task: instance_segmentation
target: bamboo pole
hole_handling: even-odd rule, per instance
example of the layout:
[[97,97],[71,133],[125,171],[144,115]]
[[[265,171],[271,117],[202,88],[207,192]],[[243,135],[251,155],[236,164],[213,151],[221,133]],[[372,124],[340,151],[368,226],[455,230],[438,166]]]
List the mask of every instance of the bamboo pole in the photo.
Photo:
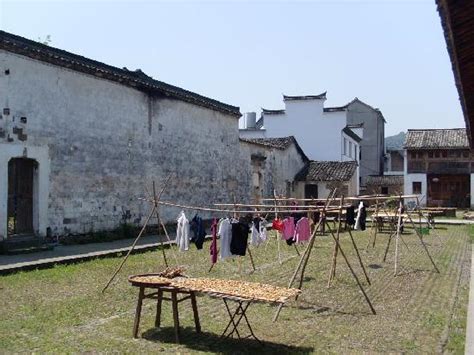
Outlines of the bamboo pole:
[[[160,219],[158,211],[157,198],[156,191],[155,182],[153,179],[152,184],[153,193],[154,201],[154,208],[156,215],[157,220],[158,238],[160,242],[161,246],[162,253],[166,268],[167,267],[169,266],[168,263],[167,259],[163,242],[160,237],[159,235],[160,229],[159,231],[160,223]],[[170,247],[171,249],[171,244]]]
[[[330,287],[331,283],[331,281],[335,278],[336,274],[337,260],[338,249],[337,244],[334,244],[333,254],[332,259],[332,266],[330,270],[327,287]],[[342,212],[342,206],[344,201],[344,197],[342,196],[341,195],[340,202],[340,207],[338,215],[338,226],[336,238],[339,242],[341,226]],[[327,226],[329,228],[330,228],[328,224]]]
[[371,310],[375,316],[376,312],[364,288],[358,278],[344,252],[339,242],[336,237],[332,231],[328,226],[329,231],[339,250],[349,269],[357,284],[365,299]]
[[403,201],[401,197],[400,196],[398,214],[399,212],[398,218],[397,229],[396,238],[395,243],[396,241],[395,248],[395,259],[394,272],[394,276],[398,275],[397,274],[398,268],[399,244],[400,234],[401,222],[403,205]]
[[149,220],[152,216],[154,212],[155,208],[153,207],[150,212],[146,219],[144,224],[138,235],[134,241],[128,252],[117,268],[114,273],[105,286],[102,290],[102,293],[106,292],[105,291],[109,286],[115,277],[120,271],[131,253],[135,247],[138,241],[142,235],[145,230]]
[[420,233],[415,227],[415,225],[410,215],[408,214],[407,214],[410,221],[412,225],[415,229],[416,234],[418,237],[424,249],[432,264],[434,268],[437,273],[441,273],[440,272],[433,260],[425,243]]
[[360,255],[359,251],[352,234],[351,230],[349,228],[349,235],[352,242],[354,248],[356,252],[357,258],[358,256],[359,263],[362,269],[368,284],[371,285],[371,283],[365,268],[364,264]]
[[[315,240],[315,236],[319,227],[324,219],[320,217],[320,219],[315,229],[314,229],[309,242],[303,253],[293,274],[288,284],[288,288],[291,288],[295,280],[300,269],[303,267],[301,279],[305,278],[304,277],[304,270],[309,259]],[[273,319],[273,323],[277,320],[283,306],[283,304],[279,304]],[[326,201],[325,206],[327,206],[332,195],[334,196],[336,189],[334,189],[332,193],[327,197]],[[299,288],[301,289],[302,284]]]
[[[134,241],[128,252],[110,279],[102,290],[101,292],[104,293],[118,273],[119,273],[126,261],[135,247],[138,241],[142,235],[145,230],[150,219],[153,215],[155,211],[156,207],[156,204],[154,203],[152,208],[149,214],[146,219],[144,224],[137,237]],[[172,175],[173,174],[169,174],[167,178],[166,178],[162,188],[158,196],[158,200],[161,196],[165,189]],[[162,245],[162,249],[164,249],[163,244]]]

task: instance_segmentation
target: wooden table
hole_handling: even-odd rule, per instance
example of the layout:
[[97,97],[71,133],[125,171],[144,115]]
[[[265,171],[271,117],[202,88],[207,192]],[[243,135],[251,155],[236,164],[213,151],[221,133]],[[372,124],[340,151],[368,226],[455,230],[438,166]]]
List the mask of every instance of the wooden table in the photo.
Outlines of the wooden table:
[[[179,281],[175,279],[164,280],[160,278],[162,283],[143,281],[149,276],[155,276],[158,274],[146,274],[142,275],[129,276],[129,281],[132,285],[139,288],[139,292],[134,324],[133,331],[133,337],[137,339],[143,300],[148,299],[157,299],[155,326],[159,328],[161,321],[161,315],[162,301],[167,300],[172,302],[172,306],[175,334],[176,342],[179,343],[179,323],[178,304],[190,298],[193,311],[195,326],[198,333],[201,331],[196,299],[196,292],[210,297],[222,299],[230,320],[222,333],[221,338],[233,337],[234,333],[239,338],[243,338],[239,330],[240,325],[246,325],[250,333],[246,338],[251,337],[260,342],[254,333],[246,313],[249,307],[253,303],[284,304],[290,296],[295,296],[301,291],[296,289],[289,289],[267,285],[232,280],[232,282],[237,282],[251,284],[251,287],[265,287],[265,293],[269,288],[278,289],[284,290],[284,296],[276,297],[272,299],[262,296],[254,296],[250,298],[241,295],[237,296],[226,293],[221,288],[217,287],[212,289],[183,283],[183,280]],[[230,302],[235,302],[236,308],[231,310]],[[163,297],[164,292],[170,293],[170,297]],[[146,289],[152,289],[152,293],[146,293]],[[184,297],[178,298],[178,294],[184,294]],[[292,295],[287,295],[289,290]]]
[[[137,339],[143,301],[145,299],[157,299],[157,304],[155,322],[155,327],[160,327],[161,323],[162,300],[171,301],[172,305],[173,319],[174,323],[175,337],[177,343],[180,343],[179,335],[180,337],[179,319],[178,304],[190,298],[193,311],[196,332],[200,333],[201,329],[196,299],[196,294],[194,291],[182,290],[176,287],[167,285],[151,284],[142,283],[130,281],[133,286],[139,287],[139,292],[133,329],[133,337]],[[155,291],[150,293],[145,293],[146,289],[151,289]],[[164,297],[165,292],[170,293],[170,297]],[[179,294],[184,294],[185,296],[181,298],[177,298]]]

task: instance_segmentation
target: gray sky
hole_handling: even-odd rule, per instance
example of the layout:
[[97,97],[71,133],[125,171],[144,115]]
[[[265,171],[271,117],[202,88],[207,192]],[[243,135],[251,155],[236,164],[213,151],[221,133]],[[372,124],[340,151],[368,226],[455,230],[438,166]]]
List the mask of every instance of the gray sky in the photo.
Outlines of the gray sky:
[[0,29],[33,39],[50,35],[53,46],[119,67],[139,68],[155,78],[239,107],[242,112],[259,111],[261,107],[273,109],[283,108],[282,94],[317,94],[328,91],[326,106],[341,106],[356,97],[373,106],[381,109],[387,121],[386,134],[390,135],[409,128],[440,128],[463,127],[464,123],[444,38],[434,0],[418,1],[210,1],[80,1],[17,1],[0,0]]

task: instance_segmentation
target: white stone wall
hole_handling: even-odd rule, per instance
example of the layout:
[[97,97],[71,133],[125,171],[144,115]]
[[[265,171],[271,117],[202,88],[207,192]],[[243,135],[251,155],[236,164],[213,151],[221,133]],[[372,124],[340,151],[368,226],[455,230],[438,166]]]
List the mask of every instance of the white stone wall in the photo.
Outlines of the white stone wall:
[[[0,138],[0,199],[0,237],[5,235],[5,199],[7,188],[5,170],[9,159],[27,147],[29,157],[37,156],[46,186],[40,194],[38,233],[43,236],[49,226],[54,236],[115,228],[122,222],[142,223],[148,211],[148,204],[137,200],[145,195],[144,184],[150,189],[151,181],[156,180],[158,186],[168,174],[174,173],[162,199],[194,205],[207,205],[217,202],[229,202],[231,192],[240,201],[248,200],[249,172],[242,169],[238,136],[238,121],[235,117],[212,110],[173,99],[151,98],[143,92],[106,80],[47,64],[0,50],[0,114],[5,107],[10,109],[10,115],[1,115],[0,127],[6,134]],[[180,211],[170,208],[161,208],[164,220],[172,220]],[[22,142],[13,132],[13,127],[21,127],[28,138]],[[27,124],[19,122],[20,117],[27,117]],[[11,152],[6,146],[18,147]]]
[[421,194],[417,194],[421,206],[426,206],[427,200],[427,175],[422,173],[415,173],[411,174],[404,174],[404,194],[411,195],[415,194],[413,191],[413,182],[421,182],[421,188],[422,186]]

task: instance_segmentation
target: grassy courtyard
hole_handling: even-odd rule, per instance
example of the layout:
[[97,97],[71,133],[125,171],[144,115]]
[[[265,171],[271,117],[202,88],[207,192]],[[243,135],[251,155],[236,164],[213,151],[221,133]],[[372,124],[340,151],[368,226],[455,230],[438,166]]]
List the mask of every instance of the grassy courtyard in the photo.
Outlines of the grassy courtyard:
[[[186,302],[180,303],[181,345],[174,344],[171,309],[168,301],[163,304],[162,329],[154,328],[155,301],[145,300],[140,331],[141,338],[133,339],[131,335],[138,290],[127,283],[127,275],[159,271],[164,268],[161,252],[155,251],[131,256],[118,278],[104,295],[100,291],[121,259],[115,258],[103,259],[50,269],[14,274],[0,278],[1,311],[0,350],[4,352],[158,352],[284,352],[327,352],[331,353],[364,352],[438,352],[463,353],[466,323],[472,232],[467,226],[449,227],[440,226],[424,238],[441,273],[435,273],[412,230],[406,228],[400,248],[400,275],[393,278],[394,246],[393,242],[386,262],[382,260],[388,234],[379,234],[375,248],[368,246],[369,231],[353,233],[372,282],[370,286],[366,285],[347,234],[342,234],[342,245],[352,265],[362,280],[378,314],[372,315],[342,259],[338,259],[336,281],[327,289],[327,281],[333,244],[330,235],[318,236],[306,273],[301,298],[284,307],[277,322],[271,322],[276,308],[260,304],[252,305],[247,312],[255,333],[263,342],[263,346],[254,340],[223,340],[219,338],[229,318],[221,301],[204,296],[197,298],[203,333],[194,334],[191,306]],[[258,271],[251,273],[249,258],[242,259],[242,279],[286,286],[299,260],[293,248],[281,243],[282,265],[278,261],[277,244],[273,238],[268,245],[252,249]],[[209,275],[209,243],[205,243],[203,251],[196,251],[193,245],[189,252],[179,253],[167,249],[168,259],[174,261],[173,252],[177,255],[180,265],[186,265],[188,275],[240,279],[238,261],[232,260],[218,263]]]

